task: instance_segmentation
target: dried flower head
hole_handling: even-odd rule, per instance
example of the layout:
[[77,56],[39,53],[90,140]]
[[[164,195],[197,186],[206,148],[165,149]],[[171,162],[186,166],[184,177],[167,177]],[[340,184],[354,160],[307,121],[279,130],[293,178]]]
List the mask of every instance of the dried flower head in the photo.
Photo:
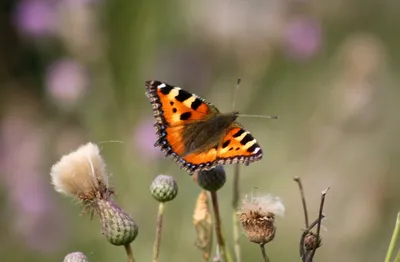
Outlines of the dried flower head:
[[242,202],[239,212],[239,219],[249,241],[262,245],[266,244],[274,239],[276,230],[275,221],[275,215],[283,216],[285,209],[280,198],[270,195],[266,195],[252,196],[246,195]]
[[98,199],[106,199],[112,194],[112,190],[107,187],[108,177],[106,171],[106,166],[104,161],[100,154],[98,146],[92,143],[88,143],[80,147],[75,151],[63,156],[57,163],[52,166],[50,174],[56,191],[69,196],[76,197],[84,202],[89,202]]
[[310,231],[305,237],[304,240],[304,247],[306,251],[310,251],[314,249],[315,247],[315,249],[319,248],[322,244],[320,236],[317,240],[317,235]]
[[81,252],[74,252],[67,254],[64,259],[64,262],[88,262],[88,260],[85,254]]

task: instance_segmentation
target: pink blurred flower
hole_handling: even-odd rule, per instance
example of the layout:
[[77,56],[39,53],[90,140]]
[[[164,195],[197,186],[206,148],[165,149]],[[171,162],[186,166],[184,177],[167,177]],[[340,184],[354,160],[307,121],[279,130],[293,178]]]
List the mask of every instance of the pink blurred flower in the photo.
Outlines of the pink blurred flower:
[[285,45],[287,54],[292,58],[298,60],[305,60],[309,59],[315,55],[320,49],[322,40],[322,35],[320,26],[316,20],[306,17],[297,17],[292,20],[289,24],[285,36]]
[[32,37],[42,37],[51,35],[55,32],[57,23],[56,20],[56,9],[53,3],[49,1],[43,0],[21,0],[15,10],[14,17],[14,21],[17,27],[21,33],[27,36]]
[[159,148],[154,146],[157,139],[156,130],[154,126],[155,120],[147,118],[143,120],[138,123],[134,132],[133,143],[134,150],[139,152],[140,157],[145,160],[152,160],[162,156],[162,153]]
[[83,97],[86,92],[89,85],[89,78],[86,69],[80,64],[76,61],[71,59],[63,59],[53,63],[48,69],[46,73],[46,87],[49,95],[57,104],[69,107],[74,105]]

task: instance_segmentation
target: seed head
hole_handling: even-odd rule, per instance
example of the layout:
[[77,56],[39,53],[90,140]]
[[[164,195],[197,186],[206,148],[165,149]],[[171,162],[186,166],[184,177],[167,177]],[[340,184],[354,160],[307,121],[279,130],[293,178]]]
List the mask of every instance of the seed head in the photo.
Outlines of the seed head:
[[275,218],[275,214],[283,216],[285,209],[280,199],[280,198],[269,195],[251,196],[246,195],[242,202],[239,213],[239,221],[240,221],[248,239],[252,242],[263,245],[273,240],[276,232]]
[[138,227],[137,225],[130,215],[129,215],[120,207],[110,200],[101,200],[96,201],[96,205],[95,209],[100,219],[101,224],[103,232],[107,239],[110,243],[117,246],[129,244],[134,241],[138,233]]
[[108,177],[106,171],[106,166],[104,161],[100,154],[98,146],[92,143],[88,143],[80,147],[75,151],[63,156],[57,163],[52,166],[50,174],[54,186],[56,191],[69,196],[75,197],[84,202],[91,202],[97,198],[104,199],[108,198],[112,194],[112,190],[107,186],[108,182]]
[[226,180],[226,173],[222,165],[219,165],[214,168],[209,170],[204,170],[197,172],[197,183],[204,189],[208,191],[216,191],[220,189],[225,184]]
[[64,259],[64,262],[88,262],[88,260],[86,256],[81,252],[74,252],[67,254]]
[[162,202],[167,202],[172,200],[177,196],[178,190],[178,186],[175,180],[172,176],[164,175],[158,175],[153,181],[150,187],[150,190],[152,195],[157,201]]

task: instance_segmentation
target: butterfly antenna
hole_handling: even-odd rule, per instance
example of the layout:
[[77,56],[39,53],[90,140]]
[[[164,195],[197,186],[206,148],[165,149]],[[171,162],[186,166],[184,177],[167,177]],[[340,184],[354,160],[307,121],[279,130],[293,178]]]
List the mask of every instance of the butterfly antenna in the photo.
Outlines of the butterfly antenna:
[[239,117],[249,117],[258,118],[273,119],[279,119],[279,116],[275,116],[261,115],[256,115],[242,114],[238,114]]
[[236,89],[235,87],[234,97],[232,105],[232,112],[234,109],[235,103],[237,95],[241,81],[241,80],[239,77],[237,80]]

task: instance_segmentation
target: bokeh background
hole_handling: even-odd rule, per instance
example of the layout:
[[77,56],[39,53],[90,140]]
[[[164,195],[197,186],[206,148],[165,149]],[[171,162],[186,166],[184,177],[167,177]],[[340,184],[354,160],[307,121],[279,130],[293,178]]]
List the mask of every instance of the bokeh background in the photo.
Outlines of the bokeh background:
[[[62,156],[90,140],[100,145],[117,192],[116,201],[133,215],[140,227],[139,236],[132,245],[137,261],[151,260],[156,220],[157,204],[148,191],[151,181],[159,173],[174,175],[180,190],[177,198],[167,205],[161,251],[161,261],[201,261],[201,255],[194,245],[195,233],[192,222],[194,204],[200,189],[187,174],[153,147],[155,139],[151,107],[144,93],[144,81],[154,79],[177,85],[204,97],[224,112],[232,109],[236,78],[242,78],[234,108],[247,114],[280,115],[279,121],[243,117],[240,121],[258,140],[265,152],[262,160],[241,169],[240,187],[242,195],[256,191],[275,194],[284,200],[286,215],[278,220],[277,238],[266,247],[272,261],[299,261],[298,244],[304,219],[297,185],[293,181],[294,176],[302,177],[310,212],[310,220],[316,218],[322,189],[331,187],[326,199],[323,245],[316,255],[316,261],[383,261],[399,206],[400,186],[399,98],[400,28],[400,2],[392,0],[213,0],[130,1],[122,0],[1,0],[0,7],[0,244],[1,261],[61,261],[66,254],[73,251],[82,251],[93,261],[126,261],[123,248],[111,246],[101,234],[98,220],[90,221],[89,216],[78,216],[82,208],[75,201],[57,194],[50,183],[49,168]],[[232,216],[232,166],[228,166],[228,181],[219,194],[224,227],[231,248]],[[261,261],[258,246],[248,242],[243,234],[241,238],[243,261]]]

